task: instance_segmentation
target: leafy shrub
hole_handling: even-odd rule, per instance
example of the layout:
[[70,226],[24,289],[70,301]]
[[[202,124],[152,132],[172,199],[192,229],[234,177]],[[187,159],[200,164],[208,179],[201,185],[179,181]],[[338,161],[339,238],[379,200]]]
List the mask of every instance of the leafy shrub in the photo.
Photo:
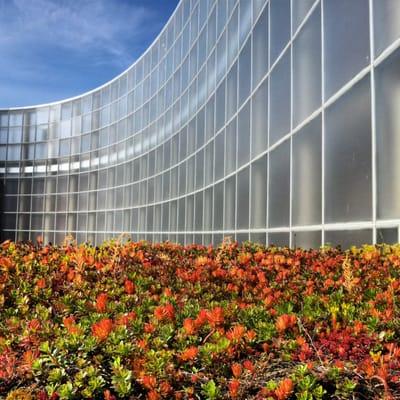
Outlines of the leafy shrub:
[[227,242],[216,248],[196,245],[182,246],[170,243],[155,244],[111,241],[97,247],[67,243],[61,246],[6,241],[0,245],[0,398],[33,400],[82,399],[225,399],[313,400],[326,399],[392,399],[400,394],[400,246],[366,246],[344,252],[326,247],[319,250],[288,249]]

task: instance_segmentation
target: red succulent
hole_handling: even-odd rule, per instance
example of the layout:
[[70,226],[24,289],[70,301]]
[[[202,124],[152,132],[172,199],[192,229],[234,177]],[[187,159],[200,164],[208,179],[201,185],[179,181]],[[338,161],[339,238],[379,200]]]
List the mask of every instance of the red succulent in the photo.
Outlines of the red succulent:
[[173,305],[169,303],[165,304],[167,305],[162,305],[155,308],[154,314],[155,318],[160,321],[165,321],[163,320],[172,321],[175,317],[175,310]]
[[192,360],[196,358],[198,354],[198,348],[194,346],[192,346],[188,348],[181,353],[180,357],[182,361],[188,361]]
[[131,295],[135,293],[135,286],[133,282],[131,280],[127,279],[126,279],[124,283],[125,292],[129,295]]
[[98,322],[92,325],[92,332],[93,336],[97,338],[98,340],[103,341],[107,339],[113,328],[113,321],[110,319],[103,319]]
[[106,312],[107,308],[108,296],[106,293],[100,293],[97,297],[95,306],[97,311],[100,313],[102,313]]
[[215,308],[208,312],[207,315],[207,320],[209,324],[213,327],[221,326],[224,322],[224,311],[222,307],[215,307]]
[[283,314],[277,318],[276,325],[275,325],[278,331],[278,332],[282,333],[296,325],[297,321],[296,315],[292,314]]
[[275,394],[277,398],[277,400],[284,400],[288,398],[291,394],[292,393],[294,388],[294,384],[292,380],[289,378],[284,378],[280,383],[277,389],[275,389]]

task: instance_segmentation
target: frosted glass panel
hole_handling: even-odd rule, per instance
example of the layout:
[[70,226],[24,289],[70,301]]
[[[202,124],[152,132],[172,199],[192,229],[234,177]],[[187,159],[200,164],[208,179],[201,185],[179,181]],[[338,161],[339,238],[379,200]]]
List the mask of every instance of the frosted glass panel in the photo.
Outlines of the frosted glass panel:
[[369,8],[368,4],[369,0],[324,0],[324,7],[325,54],[326,82],[326,96],[327,98],[337,91],[343,85],[358,73],[361,69],[369,64],[370,45],[369,42]]
[[238,162],[237,166],[239,167],[249,161],[250,153],[250,100],[242,109],[239,114],[238,119],[238,149],[237,147],[238,155]]
[[334,104],[326,110],[325,157],[325,214],[326,222],[342,222],[367,220],[371,219],[372,212],[371,169],[371,138],[370,91],[369,76],[367,76]]
[[[253,18],[256,19],[259,13],[263,7],[264,7],[268,0],[253,0]],[[227,0],[229,1],[227,2],[234,3],[234,0]]]
[[240,23],[239,34],[239,47],[240,47],[248,34],[250,30],[252,22],[252,2],[248,0],[239,0],[240,8],[240,15],[239,19]]
[[400,115],[399,111],[400,103],[400,50],[397,50],[394,54],[376,69],[376,110],[377,114],[376,123],[377,167],[377,216],[379,219],[400,218],[400,159],[399,155],[400,143]]
[[295,127],[321,105],[321,23],[320,8],[318,6],[306,23],[299,35],[294,42],[293,55],[293,100],[294,108],[293,113],[294,125]]
[[216,94],[216,132],[217,132],[221,129],[225,122],[225,80],[218,88]]
[[239,14],[238,7],[236,7],[229,22],[227,31],[228,33],[228,65],[230,65],[232,61],[235,57],[238,49],[238,45],[239,41],[238,36],[238,16]]
[[240,244],[241,244],[249,240],[249,234],[247,233],[237,233],[236,236],[236,241]]
[[268,82],[266,79],[262,84],[257,90],[252,99],[252,148],[251,152],[253,157],[261,153],[267,149],[268,143]]
[[195,230],[200,231],[202,230],[203,226],[203,192],[200,192],[195,194]]
[[262,13],[254,28],[253,39],[253,88],[257,86],[261,79],[264,77],[268,70],[268,7],[266,7]]
[[375,49],[375,55],[377,56],[388,46],[396,40],[400,38],[400,2],[397,0],[374,0],[373,6],[374,10],[374,27]]
[[300,248],[306,249],[315,248],[319,248],[321,245],[321,232],[319,231],[310,231],[308,232],[294,232],[292,235],[292,247],[295,248],[299,247]]
[[272,0],[270,3],[271,41],[270,55],[271,59],[270,61],[272,65],[285,46],[288,42],[290,38],[290,0]]
[[366,230],[332,231],[325,231],[325,244],[329,244],[334,247],[339,246],[343,249],[347,249],[353,246],[360,246],[364,244],[368,244],[372,243],[372,230],[364,229]]
[[292,2],[292,6],[293,28],[293,32],[295,32],[309,11],[312,6],[315,2],[315,0],[296,0]]
[[197,189],[201,188],[204,184],[204,153],[202,149],[201,151],[196,154],[196,189]]
[[214,224],[213,229],[216,230],[222,230],[223,226],[223,209],[224,199],[223,195],[224,187],[223,181],[215,186],[214,187],[214,205],[213,210],[214,220]]
[[263,232],[253,232],[255,233],[250,233],[250,241],[253,241],[251,242],[256,243],[264,245],[266,244],[266,234]]
[[225,155],[224,151],[225,139],[225,133],[223,130],[215,139],[215,172],[215,179],[216,181],[220,179],[224,176],[224,167]]
[[238,63],[236,62],[231,69],[228,74],[227,79],[227,86],[226,90],[227,94],[226,103],[226,112],[227,113],[226,117],[228,121],[237,110],[237,67]]
[[[181,198],[178,202],[178,230],[181,231],[185,230],[185,221],[186,213],[185,198]],[[147,216],[149,220],[149,216],[150,208],[147,215]],[[153,229],[148,229],[151,230]]]
[[188,196],[186,200],[186,225],[184,228],[184,230],[192,230],[193,228],[194,208],[193,210],[194,202],[194,196]]
[[203,229],[207,231],[208,231],[212,230],[212,213],[213,201],[212,203],[213,190],[214,189],[210,188],[204,191],[204,206],[203,225]]
[[236,169],[236,149],[237,137],[236,118],[226,127],[225,152],[225,174],[228,174],[232,172]]
[[204,167],[205,183],[206,186],[212,183],[213,179],[214,167],[214,141],[211,141],[205,148],[205,163]]
[[398,233],[398,229],[397,227],[395,228],[387,228],[377,229],[376,238],[377,243],[395,244],[399,242]]
[[239,172],[237,176],[237,229],[248,229],[249,225],[249,166],[247,168]]
[[322,175],[321,171],[322,165],[322,159],[321,154],[322,150],[321,121],[321,117],[317,117],[293,136],[293,160],[292,199],[293,225],[298,225],[317,224],[321,222],[321,183]]
[[268,211],[269,227],[280,227],[289,226],[290,191],[290,142],[286,141],[275,149],[270,153],[269,176],[269,206]]
[[236,209],[235,211],[236,201],[236,177],[234,176],[225,181],[225,188],[224,211],[225,214],[224,219],[224,230],[235,229],[235,217]]
[[252,164],[251,171],[251,228],[264,228],[266,224],[267,196],[267,155],[264,156]]
[[275,233],[269,233],[268,236],[268,243],[269,245],[273,245],[279,247],[284,247],[289,246],[290,238],[290,237],[289,233],[284,232],[280,233],[277,233],[273,232]]
[[239,56],[239,81],[238,79],[239,87],[239,106],[246,100],[250,93],[251,87],[251,37],[246,43]]
[[270,145],[273,144],[290,131],[290,116],[291,112],[290,97],[291,88],[290,87],[290,52],[286,52],[285,56],[280,61],[272,73],[270,84],[271,85],[270,92]]

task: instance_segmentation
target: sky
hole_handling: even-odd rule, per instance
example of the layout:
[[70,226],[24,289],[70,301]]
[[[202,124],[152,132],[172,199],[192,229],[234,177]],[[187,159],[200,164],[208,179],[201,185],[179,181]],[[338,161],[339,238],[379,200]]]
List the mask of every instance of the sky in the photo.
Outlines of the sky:
[[0,0],[0,108],[27,106],[55,101],[78,95],[103,84],[116,76],[126,69],[144,52],[157,36],[175,9],[179,0]]

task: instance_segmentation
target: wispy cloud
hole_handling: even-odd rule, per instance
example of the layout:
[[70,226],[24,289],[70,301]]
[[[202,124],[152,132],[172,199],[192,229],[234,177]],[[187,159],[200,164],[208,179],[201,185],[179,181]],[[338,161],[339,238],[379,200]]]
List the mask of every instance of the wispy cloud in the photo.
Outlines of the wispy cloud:
[[[1,0],[2,6],[0,10],[0,45],[16,47],[15,46],[31,44],[35,46],[45,46],[52,45],[69,49],[80,52],[95,50],[99,52],[103,51],[106,56],[115,56],[109,60],[119,63],[122,57],[123,61],[133,52],[127,45],[133,37],[140,38],[148,34],[149,22],[153,23],[158,16],[151,8],[119,1],[99,0],[74,1],[40,0]],[[158,30],[160,26],[155,26],[153,30]]]
[[[0,107],[4,106],[5,88],[10,86],[10,82],[14,83],[16,89],[19,82],[25,84],[34,81],[35,85],[50,80],[57,81],[62,75],[68,83],[73,75],[78,77],[76,84],[80,84],[79,71],[86,77],[85,83],[90,83],[91,79],[85,74],[93,72],[100,80],[109,75],[102,68],[114,75],[116,71],[120,72],[132,63],[143,51],[161,29],[173,8],[177,5],[177,0],[17,0],[0,0]],[[51,88],[44,88],[43,93],[51,92]],[[1,80],[7,74],[7,82]],[[55,94],[56,98],[60,96],[59,92]],[[16,97],[14,92],[12,98]]]

